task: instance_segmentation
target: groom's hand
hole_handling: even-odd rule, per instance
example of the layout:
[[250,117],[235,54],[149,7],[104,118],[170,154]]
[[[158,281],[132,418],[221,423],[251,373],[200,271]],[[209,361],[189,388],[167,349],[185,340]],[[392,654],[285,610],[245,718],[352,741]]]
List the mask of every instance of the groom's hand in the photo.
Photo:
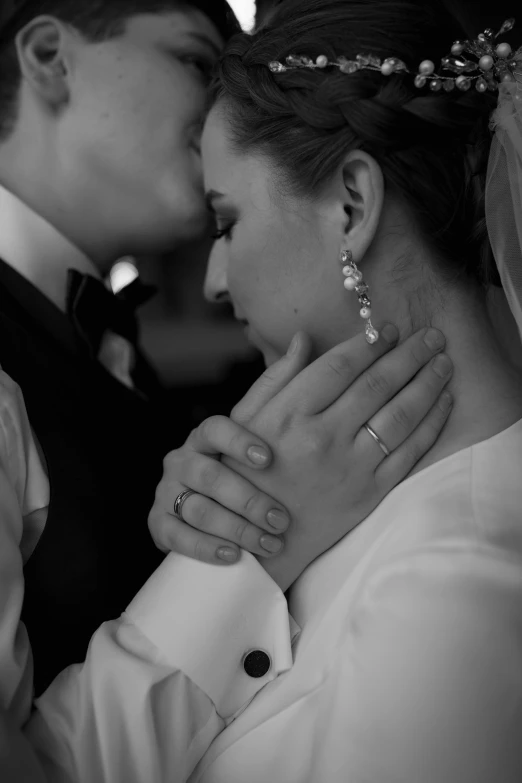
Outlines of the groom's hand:
[[[280,503],[229,468],[220,463],[221,454],[225,454],[256,473],[271,464],[272,452],[262,439],[254,436],[239,424],[224,416],[212,416],[194,430],[182,447],[169,453],[164,460],[164,475],[157,489],[155,503],[149,516],[149,528],[157,546],[164,551],[176,551],[189,557],[212,563],[233,563],[239,556],[239,546],[255,554],[268,557],[281,550],[284,541],[277,536],[287,529],[290,521],[287,511]],[[181,510],[181,519],[174,514],[174,506],[177,495],[190,488],[196,493],[186,499]]]
[[[267,370],[232,412],[231,419],[213,416],[194,431],[182,448],[170,453],[165,460],[165,470],[148,523],[156,544],[165,551],[171,550],[212,563],[234,562],[239,554],[238,545],[264,558],[263,562],[281,584],[294,569],[303,567],[332,543],[364,518],[434,444],[450,412],[441,393],[450,375],[440,378],[432,361],[445,344],[431,347],[425,342],[425,329],[388,354],[398,334],[393,326],[374,347],[359,337],[338,346],[309,366],[310,342],[302,333],[292,351]],[[330,536],[316,536],[317,520],[310,531],[310,515],[297,511],[288,537],[291,545],[281,556],[275,551],[285,526],[285,514],[307,490],[321,483],[325,490],[341,468],[345,471],[352,465],[353,474],[348,496],[344,488],[342,514],[332,521]],[[273,466],[269,440],[278,454],[282,436],[291,431],[294,454],[290,458],[299,477],[297,494],[287,492],[294,482],[278,456]],[[395,453],[381,466],[383,455],[366,431],[359,431],[372,415],[372,422]],[[174,499],[186,488],[196,491],[183,505],[183,522],[173,515]],[[265,448],[266,461],[250,457]],[[273,493],[281,500],[288,499],[286,506],[272,499]],[[284,559],[289,556],[294,566],[290,568]],[[303,544],[298,552],[296,538]],[[251,435],[250,426],[260,437]],[[351,435],[345,433],[348,422]],[[323,513],[331,511],[323,504]]]

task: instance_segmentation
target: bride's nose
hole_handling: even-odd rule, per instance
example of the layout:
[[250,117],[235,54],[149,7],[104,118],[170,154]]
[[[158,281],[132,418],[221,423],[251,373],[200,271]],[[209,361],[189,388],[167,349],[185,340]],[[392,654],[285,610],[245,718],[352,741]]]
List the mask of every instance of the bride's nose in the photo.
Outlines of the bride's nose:
[[216,242],[213,247],[207,264],[207,268],[204,286],[204,294],[206,299],[211,302],[221,302],[229,298],[228,291],[226,254],[221,247],[222,243]]

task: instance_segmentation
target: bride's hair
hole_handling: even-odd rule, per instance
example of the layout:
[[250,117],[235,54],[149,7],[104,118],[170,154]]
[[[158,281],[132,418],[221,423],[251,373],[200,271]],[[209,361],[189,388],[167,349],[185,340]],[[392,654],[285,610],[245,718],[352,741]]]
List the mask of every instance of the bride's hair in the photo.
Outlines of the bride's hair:
[[211,90],[211,100],[223,104],[231,143],[237,152],[256,151],[266,155],[286,186],[299,195],[313,196],[333,174],[350,148],[361,148],[374,157],[383,171],[387,189],[405,200],[423,237],[440,259],[440,269],[450,281],[470,276],[483,285],[499,283],[486,232],[484,205],[485,178],[491,138],[487,120],[496,103],[496,94],[460,90],[433,92],[428,87],[417,89],[411,74],[387,76],[366,70],[347,75],[336,69],[301,69],[272,74],[267,65],[272,61],[283,61],[290,54],[354,59],[357,54],[372,54],[383,59],[392,56],[402,59],[415,74],[421,61],[429,58],[438,65],[455,40],[467,38],[459,24],[437,0],[428,3],[402,0],[286,0],[255,35],[239,34],[229,42]]

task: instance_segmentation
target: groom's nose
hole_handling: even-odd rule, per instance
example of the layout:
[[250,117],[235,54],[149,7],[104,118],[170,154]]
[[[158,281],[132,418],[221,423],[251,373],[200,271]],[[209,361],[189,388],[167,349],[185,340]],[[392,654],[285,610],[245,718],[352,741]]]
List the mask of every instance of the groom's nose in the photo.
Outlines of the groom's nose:
[[226,258],[226,254],[222,247],[222,242],[217,241],[214,245],[209,258],[207,266],[207,270],[204,285],[204,294],[206,299],[211,302],[221,302],[228,299],[227,267]]

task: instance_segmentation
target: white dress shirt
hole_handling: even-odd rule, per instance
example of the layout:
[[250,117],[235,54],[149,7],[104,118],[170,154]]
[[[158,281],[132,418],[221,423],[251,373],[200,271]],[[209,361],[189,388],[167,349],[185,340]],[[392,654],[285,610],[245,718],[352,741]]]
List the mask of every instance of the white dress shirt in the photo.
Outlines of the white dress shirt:
[[[257,692],[292,665],[291,641],[298,629],[289,617],[284,595],[252,556],[244,552],[238,564],[224,567],[207,565],[171,553],[120,618],[104,624],[92,637],[86,661],[62,672],[34,705],[32,695],[32,657],[26,629],[20,621],[23,598],[23,566],[39,535],[34,523],[49,504],[49,484],[32,435],[21,394],[6,374],[0,371],[0,780],[4,783],[34,783],[38,781],[96,783],[183,783],[217,734],[247,705]],[[243,657],[253,649],[267,652],[272,666],[264,676],[254,679],[244,671]]]
[[[77,783],[183,783],[216,735],[240,712],[259,690],[292,665],[291,641],[298,629],[289,617],[284,595],[252,556],[245,552],[237,564],[223,567],[207,565],[170,554],[121,617],[105,624],[93,635],[85,662],[63,671],[40,698],[33,704],[31,648],[25,627],[20,621],[24,591],[23,569],[44,530],[50,494],[48,478],[32,432],[19,389],[0,370],[0,783]],[[67,269],[72,268],[97,276],[95,267],[55,229],[0,186],[0,256],[26,278],[61,309],[65,309]],[[264,650],[272,663],[265,676],[254,679],[246,674],[242,659],[250,650]]]
[[[93,262],[53,226],[7,189],[0,185],[0,258],[12,267],[30,282],[60,310],[66,312],[68,270],[73,269],[101,280],[100,274]],[[134,349],[126,339],[114,333],[105,333],[98,358],[100,362],[112,375],[129,388],[133,388],[131,373],[134,361]]]
[[[6,188],[0,185],[0,258],[31,283],[61,311],[66,313],[68,269],[73,269],[101,280],[100,274],[91,260],[52,225]],[[130,375],[134,359],[134,350],[123,337],[111,333],[104,336],[99,357],[100,362],[112,375],[129,388],[134,386]],[[43,530],[47,516],[47,510],[43,509],[26,523],[25,538],[26,556],[30,554]]]
[[495,437],[453,455],[416,474],[398,486],[362,524],[307,569],[290,591],[289,608],[302,630],[294,651],[294,667],[266,687],[237,719],[219,735],[194,774],[190,783],[471,783],[520,783],[522,779],[522,420]]

